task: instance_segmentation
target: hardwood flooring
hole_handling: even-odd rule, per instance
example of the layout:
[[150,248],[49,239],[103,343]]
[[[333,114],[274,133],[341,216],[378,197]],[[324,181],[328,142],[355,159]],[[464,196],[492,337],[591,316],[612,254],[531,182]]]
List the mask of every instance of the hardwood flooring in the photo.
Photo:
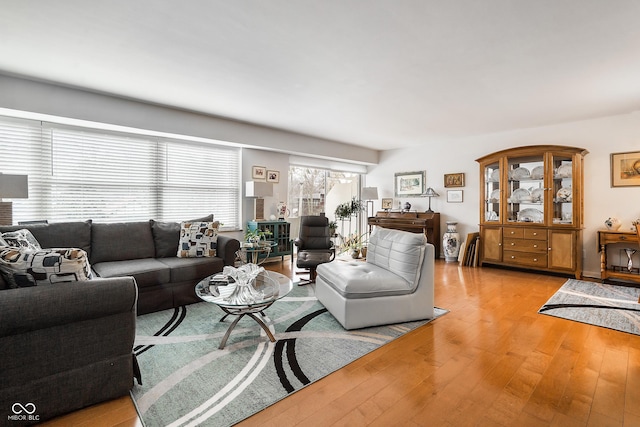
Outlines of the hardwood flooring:
[[[243,421],[239,426],[296,426],[359,425],[388,426],[640,426],[640,336],[633,335],[538,314],[537,311],[567,278],[490,268],[472,268],[436,261],[435,305],[450,310],[448,314],[390,343]],[[52,426],[108,425],[141,426],[129,397],[84,409],[46,424]],[[266,263],[267,268],[294,276],[289,261]]]

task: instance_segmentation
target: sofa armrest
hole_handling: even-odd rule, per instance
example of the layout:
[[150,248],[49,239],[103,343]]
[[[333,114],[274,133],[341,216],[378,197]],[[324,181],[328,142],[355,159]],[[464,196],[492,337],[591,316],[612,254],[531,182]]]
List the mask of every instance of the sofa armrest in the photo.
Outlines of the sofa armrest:
[[[131,312],[135,315],[137,296],[137,286],[133,277],[117,277],[42,286],[4,290],[0,296],[0,337],[28,332],[67,324],[75,322],[105,317],[117,314]],[[131,328],[133,336],[135,333],[135,321]]]
[[240,248],[240,241],[232,237],[219,234],[217,242],[217,256],[222,258],[225,266],[233,266],[235,262],[236,257],[236,253]]

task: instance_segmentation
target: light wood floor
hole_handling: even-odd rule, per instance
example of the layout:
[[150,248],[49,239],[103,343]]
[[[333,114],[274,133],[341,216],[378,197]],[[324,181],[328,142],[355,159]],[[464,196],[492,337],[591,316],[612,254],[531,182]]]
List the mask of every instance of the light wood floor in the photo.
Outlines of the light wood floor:
[[[566,278],[488,268],[471,268],[438,261],[436,265],[435,301],[437,306],[451,310],[448,314],[390,343],[247,419],[239,426],[345,425],[418,426],[640,426],[640,336],[633,335],[537,314],[537,310],[565,282]],[[76,412],[47,424],[53,426],[95,425],[141,426],[129,397]],[[292,275],[291,264],[287,261],[266,264],[269,269]]]

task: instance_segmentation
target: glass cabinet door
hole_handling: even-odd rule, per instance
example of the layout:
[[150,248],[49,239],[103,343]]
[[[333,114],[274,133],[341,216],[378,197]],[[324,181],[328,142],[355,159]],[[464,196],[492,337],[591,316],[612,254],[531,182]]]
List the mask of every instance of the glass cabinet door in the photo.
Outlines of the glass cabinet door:
[[507,223],[534,223],[543,224],[545,217],[545,189],[544,182],[545,172],[543,155],[517,158],[508,158],[507,163],[507,172],[508,176],[506,192],[507,190]]
[[499,162],[495,162],[484,166],[484,193],[485,207],[483,215],[484,215],[484,222],[499,222],[501,213],[500,204],[501,199],[500,194],[500,178],[501,180]]
[[574,199],[574,190],[572,185],[573,175],[573,165],[572,156],[552,155],[551,159],[552,175],[552,183],[550,187],[552,194],[552,220],[553,224],[566,224],[571,225],[575,222],[573,201]]

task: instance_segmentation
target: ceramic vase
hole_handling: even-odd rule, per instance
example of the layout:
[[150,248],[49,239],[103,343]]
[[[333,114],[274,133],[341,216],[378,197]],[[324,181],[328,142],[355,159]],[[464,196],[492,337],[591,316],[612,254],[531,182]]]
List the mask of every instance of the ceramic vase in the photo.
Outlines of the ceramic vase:
[[616,231],[620,228],[621,224],[620,220],[614,217],[609,217],[604,223],[605,225],[608,230]]
[[457,222],[447,221],[447,229],[443,236],[443,249],[445,257],[445,261],[449,262],[453,262],[457,261],[458,256],[460,248],[460,236],[457,230]]

